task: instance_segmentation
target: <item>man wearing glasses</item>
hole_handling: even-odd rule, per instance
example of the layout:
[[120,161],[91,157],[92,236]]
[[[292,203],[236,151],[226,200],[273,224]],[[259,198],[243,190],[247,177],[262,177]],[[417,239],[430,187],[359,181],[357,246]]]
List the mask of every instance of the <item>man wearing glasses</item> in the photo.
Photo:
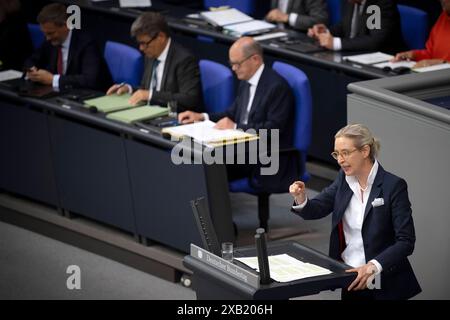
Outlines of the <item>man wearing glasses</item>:
[[179,122],[184,124],[198,121],[211,120],[217,122],[216,129],[241,129],[246,130],[251,128],[256,130],[263,129],[280,129],[280,145],[289,145],[291,141],[293,126],[294,99],[291,91],[286,81],[270,68],[266,67],[264,63],[262,49],[258,43],[249,37],[244,37],[237,40],[231,47],[229,51],[229,62],[232,69],[241,82],[239,86],[236,99],[226,111],[212,114],[187,111],[179,114]]
[[160,105],[165,106],[171,101],[177,101],[178,112],[186,110],[202,111],[203,106],[199,67],[197,59],[189,52],[171,39],[168,26],[163,16],[157,13],[151,12],[147,12],[138,17],[131,26],[131,35],[136,38],[140,51],[144,53],[145,57],[145,66],[140,88],[133,88],[129,85],[125,84],[114,84],[107,92],[107,94],[114,94],[133,93],[130,99],[130,103],[134,105],[143,102],[152,105]]
[[[240,81],[236,99],[226,111],[211,114],[188,111],[179,114],[178,121],[183,124],[200,121],[209,120],[217,122],[215,127],[219,129],[253,129],[257,131],[261,129],[278,129],[280,134],[280,148],[287,148],[291,146],[292,142],[294,110],[294,98],[288,83],[279,75],[264,64],[262,47],[250,37],[244,37],[237,40],[231,47],[229,51],[229,64]],[[228,170],[230,180],[247,176],[251,168],[247,166],[239,166],[238,170],[232,170],[233,174]],[[280,168],[284,167],[280,163]]]

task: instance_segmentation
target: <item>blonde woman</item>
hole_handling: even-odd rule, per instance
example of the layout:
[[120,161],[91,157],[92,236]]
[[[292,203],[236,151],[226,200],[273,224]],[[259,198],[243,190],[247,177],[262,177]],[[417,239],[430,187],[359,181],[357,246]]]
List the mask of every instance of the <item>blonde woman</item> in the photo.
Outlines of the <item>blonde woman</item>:
[[[297,181],[292,184],[289,191],[294,198],[293,212],[305,219],[319,219],[332,213],[332,228],[329,253],[332,258],[342,261],[352,267],[348,272],[357,272],[357,277],[348,288],[342,290],[342,299],[408,299],[418,294],[421,290],[407,257],[413,253],[415,241],[415,233],[410,202],[408,196],[407,185],[404,180],[384,170],[377,160],[380,144],[367,127],[360,124],[351,124],[339,130],[335,136],[335,147],[332,155],[342,167],[336,180],[313,199],[307,199],[303,181]],[[372,281],[374,276],[379,276],[380,284],[378,289],[371,290],[366,286]]]

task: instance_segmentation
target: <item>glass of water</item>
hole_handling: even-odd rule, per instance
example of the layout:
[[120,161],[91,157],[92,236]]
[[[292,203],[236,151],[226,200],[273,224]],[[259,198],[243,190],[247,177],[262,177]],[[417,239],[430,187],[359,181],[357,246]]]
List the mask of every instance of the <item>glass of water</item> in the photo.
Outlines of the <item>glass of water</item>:
[[222,244],[222,258],[228,261],[232,262],[234,257],[233,256],[233,243],[231,242],[225,242],[223,243]]
[[171,100],[170,102],[169,100],[167,107],[168,105],[169,117],[177,118],[177,101],[175,100]]

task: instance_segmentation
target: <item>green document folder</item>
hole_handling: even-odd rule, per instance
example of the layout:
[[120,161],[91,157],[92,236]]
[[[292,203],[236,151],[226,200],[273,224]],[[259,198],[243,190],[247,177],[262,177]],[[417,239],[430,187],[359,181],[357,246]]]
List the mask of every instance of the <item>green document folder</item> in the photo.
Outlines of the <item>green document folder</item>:
[[126,94],[120,95],[115,94],[111,95],[107,95],[100,97],[92,99],[86,100],[84,102],[87,107],[95,106],[99,112],[107,113],[121,110],[126,109],[133,108],[134,106],[129,104],[129,100],[131,96],[130,94]]
[[168,109],[163,107],[155,106],[144,106],[142,107],[137,107],[130,109],[116,112],[108,114],[106,118],[122,122],[128,123],[132,123],[136,121],[146,120],[168,115]]

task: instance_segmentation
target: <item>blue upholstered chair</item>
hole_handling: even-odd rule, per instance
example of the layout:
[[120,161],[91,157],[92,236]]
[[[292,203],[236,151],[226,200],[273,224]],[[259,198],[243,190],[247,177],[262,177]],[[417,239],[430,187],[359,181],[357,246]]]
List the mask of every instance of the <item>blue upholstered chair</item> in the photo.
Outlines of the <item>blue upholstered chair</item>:
[[30,22],[27,26],[29,31],[32,42],[33,47],[35,50],[40,47],[45,40],[45,38],[44,34],[41,30],[39,24],[32,24]]
[[398,5],[401,21],[402,36],[409,49],[423,49],[427,40],[429,31],[428,24],[428,18],[427,13],[419,9],[403,5]]
[[206,110],[209,113],[219,112],[224,110],[231,105],[235,97],[234,88],[234,79],[231,70],[227,67],[219,63],[208,60],[200,60],[199,64],[201,79],[204,102]]
[[[341,0],[327,0],[328,9],[329,15],[329,25],[333,25],[341,21]],[[346,1],[348,0],[344,0]]]
[[254,16],[257,11],[257,2],[259,1],[253,0],[204,0],[204,5],[205,9],[207,9],[211,7],[230,6],[230,7],[235,8],[249,15]]
[[[297,157],[298,161],[298,166],[297,171],[299,174],[297,179],[304,181],[309,180],[310,176],[306,170],[306,157],[311,140],[312,128],[312,102],[310,84],[308,79],[304,72],[297,68],[281,62],[274,62],[273,69],[286,79],[293,91],[295,99],[295,118],[293,142],[293,149],[281,151],[281,153],[288,152]],[[285,193],[289,191],[284,187],[278,190],[274,190],[270,185],[270,192],[266,192],[263,186],[260,190],[256,190],[252,185],[254,185],[249,178],[229,182],[229,187],[231,192],[244,192],[258,196],[258,215],[261,227],[268,229],[269,211],[269,198],[271,193]]]
[[136,49],[127,45],[111,41],[107,41],[105,47],[104,56],[114,82],[119,83],[124,82],[133,86],[138,86],[141,80],[143,69],[143,58],[140,52]]

